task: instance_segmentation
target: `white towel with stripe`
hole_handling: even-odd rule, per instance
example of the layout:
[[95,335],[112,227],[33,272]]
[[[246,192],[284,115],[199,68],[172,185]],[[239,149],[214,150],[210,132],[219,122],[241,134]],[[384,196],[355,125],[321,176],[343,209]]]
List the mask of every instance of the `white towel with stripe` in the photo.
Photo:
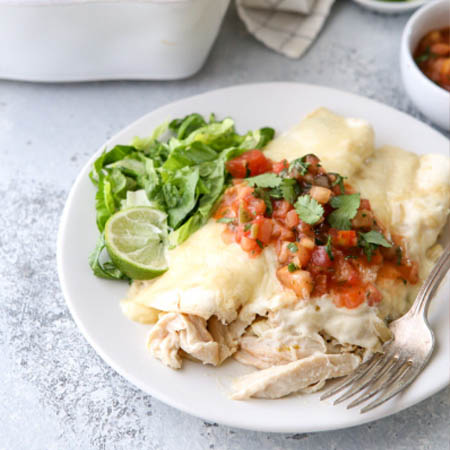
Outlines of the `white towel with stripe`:
[[298,58],[302,56],[318,35],[326,20],[334,0],[236,0],[238,13],[245,24],[249,32],[268,47],[291,58]]

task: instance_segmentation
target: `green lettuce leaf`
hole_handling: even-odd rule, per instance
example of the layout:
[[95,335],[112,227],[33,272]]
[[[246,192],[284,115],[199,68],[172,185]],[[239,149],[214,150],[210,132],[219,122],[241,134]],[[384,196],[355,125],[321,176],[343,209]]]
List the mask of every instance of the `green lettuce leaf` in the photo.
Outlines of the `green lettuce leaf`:
[[96,248],[89,258],[89,262],[95,274],[105,278],[122,280],[123,276],[110,261],[100,263],[100,256],[104,249],[104,239],[102,235],[106,221],[116,212],[123,208],[142,205],[154,207],[166,213],[171,231],[169,241],[172,247],[181,243],[208,221],[230,178],[225,168],[225,163],[235,157],[242,155],[245,151],[264,147],[274,136],[274,130],[270,128],[263,128],[243,134],[236,133],[234,121],[228,117],[221,121],[211,114],[207,120],[199,114],[195,113],[164,123],[156,128],[150,136],[144,138],[136,137],[132,140],[131,145],[118,145],[108,151],[104,151],[94,163],[89,176],[97,189],[95,198],[97,226],[101,234]]

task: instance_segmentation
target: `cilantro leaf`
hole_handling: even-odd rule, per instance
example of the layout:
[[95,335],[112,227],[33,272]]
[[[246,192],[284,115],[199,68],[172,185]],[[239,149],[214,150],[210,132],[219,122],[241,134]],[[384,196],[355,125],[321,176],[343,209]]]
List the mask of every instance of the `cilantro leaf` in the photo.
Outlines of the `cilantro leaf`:
[[281,184],[270,191],[270,196],[277,199],[284,199],[291,204],[294,204],[300,190],[298,184],[296,180],[292,178],[282,178]]
[[336,179],[335,180],[331,185],[333,187],[337,185],[339,185],[340,190],[342,194],[345,194],[345,191],[344,180],[348,178],[344,176],[341,176],[340,174],[332,172],[329,172],[328,175],[334,175]]
[[331,243],[331,235],[329,235],[327,240],[326,247],[326,251],[331,261],[335,260],[334,259],[334,256],[332,252]]
[[296,180],[291,178],[284,178],[280,187],[283,198],[290,204],[294,204],[297,196],[295,189],[295,187],[297,184]]
[[388,242],[385,238],[380,232],[374,231],[373,230],[365,233],[360,233],[360,235],[365,241],[369,243],[379,245],[388,248],[392,247],[392,244]]
[[266,173],[248,178],[246,180],[249,186],[255,187],[268,188],[273,188],[278,187],[282,183],[282,179],[277,175],[273,173]]
[[253,192],[253,196],[257,198],[261,198],[264,202],[266,206],[266,214],[270,217],[271,217],[273,210],[272,203],[270,197],[269,191],[266,190],[260,187],[257,187]]
[[290,242],[287,247],[292,253],[294,253],[298,251],[298,247],[297,247],[296,243],[292,242]]
[[308,172],[308,168],[310,165],[310,163],[306,162],[306,156],[309,156],[307,155],[304,156],[296,159],[291,162],[289,166],[289,172],[296,170],[298,171],[300,175],[304,175]]
[[360,194],[351,194],[347,195],[343,194],[332,198],[330,202],[331,206],[336,209],[328,217],[328,221],[330,225],[334,228],[341,230],[347,230],[351,229],[350,220],[354,218],[360,205]]
[[396,249],[397,265],[401,265],[403,258],[402,249],[401,247],[397,247]]
[[373,254],[380,245],[387,248],[393,247],[385,238],[382,234],[373,230],[366,233],[359,233],[358,245],[361,247],[366,255],[368,261],[370,262]]
[[294,205],[297,213],[301,220],[311,225],[313,225],[319,221],[322,217],[324,213],[323,207],[314,199],[308,195],[304,195],[299,197]]
[[223,217],[221,218],[220,218],[215,222],[228,224],[230,223],[232,223],[236,220],[235,219],[227,217]]

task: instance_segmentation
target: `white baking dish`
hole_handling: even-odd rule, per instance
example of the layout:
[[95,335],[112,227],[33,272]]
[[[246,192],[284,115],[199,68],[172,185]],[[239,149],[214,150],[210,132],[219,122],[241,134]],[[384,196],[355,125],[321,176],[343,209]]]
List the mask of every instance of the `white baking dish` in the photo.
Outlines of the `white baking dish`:
[[15,79],[30,81],[77,81],[111,79],[176,79],[188,77],[201,68],[218,33],[229,0],[0,0],[0,78]]

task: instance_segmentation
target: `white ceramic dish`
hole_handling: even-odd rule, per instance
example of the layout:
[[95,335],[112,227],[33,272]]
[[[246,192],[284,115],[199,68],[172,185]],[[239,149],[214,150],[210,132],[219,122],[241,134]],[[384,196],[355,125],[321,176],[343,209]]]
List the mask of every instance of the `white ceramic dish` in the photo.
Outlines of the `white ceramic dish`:
[[[87,256],[94,246],[97,238],[94,202],[95,190],[88,177],[91,164],[102,150],[98,150],[80,173],[69,195],[60,224],[57,249],[58,270],[63,292],[72,315],[85,337],[108,364],[139,388],[176,408],[210,421],[247,429],[278,432],[308,432],[353,426],[390,415],[422,400],[445,387],[449,381],[449,303],[446,294],[450,288],[450,281],[441,290],[431,307],[429,318],[436,335],[437,348],[429,364],[409,390],[374,411],[362,416],[357,409],[347,410],[341,405],[335,407],[329,402],[320,402],[317,395],[294,396],[278,400],[253,400],[242,402],[227,399],[227,387],[232,377],[245,371],[243,366],[231,361],[218,368],[204,366],[188,361],[180,372],[171,370],[150,356],[145,347],[145,340],[149,327],[133,323],[122,315],[119,304],[128,287],[126,283],[103,280],[93,276],[87,263]],[[377,138],[377,145],[390,143],[418,153],[435,152],[448,154],[448,140],[428,126],[405,114],[369,99],[323,87],[290,83],[269,83],[267,84],[245,85],[215,91],[182,100],[155,110],[123,130],[105,144],[101,149],[127,143],[136,135],[145,136],[157,125],[169,118],[181,117],[194,111],[204,114],[215,112],[219,117],[230,116],[235,118],[239,131],[270,125],[279,131],[285,130],[296,123],[305,115],[320,106],[326,106],[343,115],[364,118],[373,124]]]
[[432,30],[450,26],[450,2],[447,0],[440,0],[433,2],[417,11],[409,20],[406,25],[402,36],[400,56],[400,61],[402,77],[405,89],[412,101],[422,113],[435,123],[446,130],[450,130],[450,93],[433,82],[425,75],[421,71],[414,60],[412,55],[422,37],[428,32]]
[[0,0],[0,78],[30,81],[59,82],[116,79],[176,79],[188,77],[201,68],[217,35],[225,12],[230,0],[4,0]]
[[403,13],[409,12],[421,6],[431,0],[412,0],[405,2],[392,2],[376,0],[352,0],[355,2],[371,10],[382,13],[394,14]]

